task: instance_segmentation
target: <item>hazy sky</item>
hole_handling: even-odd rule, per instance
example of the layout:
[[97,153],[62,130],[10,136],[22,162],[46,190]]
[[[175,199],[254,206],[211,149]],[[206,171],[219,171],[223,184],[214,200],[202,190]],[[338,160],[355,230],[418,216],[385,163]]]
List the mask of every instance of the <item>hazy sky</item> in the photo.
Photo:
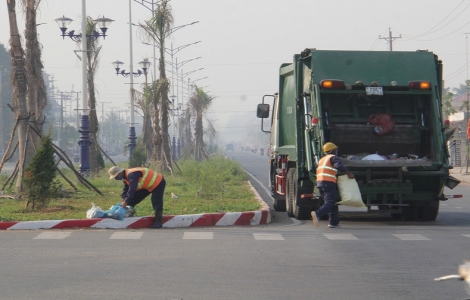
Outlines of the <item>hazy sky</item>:
[[[174,12],[175,27],[196,21],[199,23],[177,30],[168,41],[166,46],[176,48],[198,41],[202,42],[184,48],[173,57],[181,62],[198,57],[202,58],[184,64],[180,69],[185,73],[202,68],[204,69],[185,76],[185,82],[194,80],[215,98],[209,117],[214,121],[220,132],[233,133],[246,129],[223,128],[229,118],[247,112],[255,112],[256,105],[264,94],[272,94],[278,90],[278,68],[281,63],[292,61],[293,54],[299,53],[306,48],[315,48],[325,50],[362,50],[389,51],[389,41],[378,37],[388,37],[390,27],[393,37],[400,37],[393,41],[393,51],[414,51],[418,49],[426,49],[437,54],[444,64],[444,77],[447,87],[457,87],[468,78],[468,41],[466,33],[470,33],[470,1],[454,0],[396,0],[392,1],[372,0],[331,0],[327,1],[309,0],[171,0],[170,4]],[[118,59],[125,63],[124,69],[129,70],[130,55],[129,30],[129,0],[88,0],[87,5],[87,15],[96,18],[104,16],[115,20],[108,29],[108,38],[99,40],[102,46],[100,66],[96,78],[98,101],[106,103],[105,111],[114,108],[129,109],[129,78],[115,75],[112,62]],[[76,44],[68,38],[62,40],[58,26],[54,20],[62,15],[74,19],[69,28],[80,31],[82,0],[42,0],[38,17],[40,40],[43,46],[43,59],[46,72],[53,74],[56,87],[62,91],[81,90],[81,62],[75,57]],[[144,44],[135,26],[133,32],[133,51],[134,71],[139,67],[138,62],[147,57],[153,62],[153,48]],[[9,29],[6,2],[0,5],[0,40],[8,49]],[[132,0],[132,22],[137,23],[150,18],[150,11],[137,2]],[[21,4],[17,6],[20,31],[23,32],[24,24]],[[133,80],[139,84],[145,82],[142,76]]]

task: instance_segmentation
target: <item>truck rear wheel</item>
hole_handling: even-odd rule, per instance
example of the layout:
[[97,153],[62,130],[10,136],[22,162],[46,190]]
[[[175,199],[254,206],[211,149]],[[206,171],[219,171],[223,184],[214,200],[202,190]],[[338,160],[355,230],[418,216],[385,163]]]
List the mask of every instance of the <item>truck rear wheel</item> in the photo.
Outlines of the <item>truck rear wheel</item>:
[[296,168],[290,168],[288,171],[287,175],[286,190],[286,202],[285,200],[286,206],[286,212],[289,217],[293,217],[293,208],[294,188],[294,180]]
[[439,210],[439,203],[436,204],[438,205],[434,207],[428,206],[423,206],[419,207],[419,216],[420,220],[425,221],[435,221],[437,217]]
[[418,206],[408,206],[406,207],[402,207],[402,213],[401,213],[403,221],[411,221],[418,220],[419,216],[419,211],[420,211]]

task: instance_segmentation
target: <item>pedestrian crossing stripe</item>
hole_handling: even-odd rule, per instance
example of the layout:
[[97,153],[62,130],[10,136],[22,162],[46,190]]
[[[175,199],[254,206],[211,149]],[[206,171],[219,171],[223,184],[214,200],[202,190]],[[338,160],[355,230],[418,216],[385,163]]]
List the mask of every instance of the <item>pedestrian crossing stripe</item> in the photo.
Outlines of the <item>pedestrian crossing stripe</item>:
[[255,240],[285,240],[281,234],[269,233],[253,233]]
[[117,232],[113,233],[109,239],[134,239],[139,239],[142,237],[143,233],[144,232],[134,232],[120,231],[122,232]]
[[46,240],[53,239],[64,239],[69,236],[70,236],[72,232],[70,231],[46,231],[41,233],[32,239],[48,239]]
[[213,232],[184,232],[183,239],[213,239]]
[[323,235],[330,240],[358,240],[358,238],[351,234],[345,233],[324,233]]
[[402,240],[430,240],[430,239],[420,234],[392,234],[396,237]]

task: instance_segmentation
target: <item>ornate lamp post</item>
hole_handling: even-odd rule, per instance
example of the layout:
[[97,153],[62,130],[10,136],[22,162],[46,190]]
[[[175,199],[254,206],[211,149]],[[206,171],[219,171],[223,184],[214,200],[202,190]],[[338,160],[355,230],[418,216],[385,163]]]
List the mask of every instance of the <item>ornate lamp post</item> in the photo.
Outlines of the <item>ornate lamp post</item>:
[[[82,106],[81,111],[82,111],[80,127],[79,129],[80,135],[80,139],[78,143],[80,147],[80,161],[79,172],[83,174],[88,175],[91,168],[90,165],[90,147],[91,143],[90,138],[90,125],[88,111],[87,71],[87,40],[93,41],[94,40],[101,36],[105,38],[108,26],[113,20],[104,17],[99,19],[95,20],[101,29],[102,33],[95,32],[90,35],[86,34],[86,1],[82,0],[82,16],[81,29],[82,33],[77,35],[75,34],[74,30],[67,32],[67,27],[73,20],[64,16],[55,20],[58,24],[62,33],[63,40],[67,36],[76,41],[81,41],[81,52],[83,52],[82,59]],[[87,38],[81,38],[83,34]]]
[[[125,77],[133,76],[130,77],[138,77],[142,74],[146,76],[149,67],[151,63],[150,63],[146,57],[143,61],[139,62],[139,65],[141,65],[142,70],[137,70],[137,72],[126,72],[125,70],[121,70],[121,67],[124,63],[118,60],[112,63],[114,66],[116,71],[116,75],[121,75]],[[136,141],[135,122],[135,118],[133,101],[131,100],[130,120],[129,137],[129,160],[132,154],[132,153],[136,146]],[[132,99],[132,94],[131,97]]]
[[[55,20],[58,24],[61,31],[62,31],[62,35],[63,39],[67,36],[76,42],[80,41],[82,37],[82,34],[75,34],[75,30],[71,30],[67,32],[68,26],[73,20],[64,16]],[[107,30],[110,23],[114,21],[114,20],[108,18],[102,17],[93,21],[100,27],[101,33],[95,30],[94,29],[92,34],[86,34],[87,38],[91,41],[95,40],[99,37],[103,37],[105,40]]]

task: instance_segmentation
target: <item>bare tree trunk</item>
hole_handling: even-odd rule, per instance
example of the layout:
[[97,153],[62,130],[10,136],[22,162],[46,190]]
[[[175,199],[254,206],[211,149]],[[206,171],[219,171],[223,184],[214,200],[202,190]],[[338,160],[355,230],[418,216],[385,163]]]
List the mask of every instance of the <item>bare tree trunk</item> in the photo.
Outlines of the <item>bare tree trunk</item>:
[[161,88],[159,89],[160,93],[161,106],[162,122],[162,145],[164,154],[165,162],[165,167],[172,171],[172,155],[169,142],[170,137],[168,129],[169,127],[169,100],[168,96],[169,86],[169,82],[166,77],[165,67],[164,48],[164,44],[162,44],[160,48],[159,71],[160,69],[160,84]]
[[92,174],[96,174],[99,172],[99,168],[98,157],[100,153],[97,143],[98,139],[97,138],[98,129],[99,125],[98,124],[98,120],[96,110],[96,100],[94,84],[94,75],[89,66],[87,79],[88,81],[88,105],[90,109],[89,115],[90,121],[90,138],[93,142],[90,146],[90,166]]
[[[42,126],[44,122],[44,116],[43,111],[47,103],[47,98],[45,85],[43,77],[43,65],[41,59],[41,46],[38,41],[37,24],[36,18],[37,10],[41,0],[24,0],[23,2],[25,9],[26,20],[25,27],[25,67],[28,81],[27,100],[27,110],[30,116],[30,122],[38,131],[42,133]],[[32,144],[35,147],[29,147],[26,150],[25,164],[28,165],[35,153],[35,149],[39,147],[41,140],[39,136],[33,132],[32,135]]]
[[204,148],[203,139],[203,133],[202,114],[202,110],[198,110],[196,113],[195,132],[195,160],[199,161],[203,160],[204,156],[203,155],[203,146]]
[[16,16],[16,0],[7,0],[10,30],[10,53],[12,61],[12,67],[11,82],[14,88],[13,93],[13,108],[19,120],[17,130],[18,130],[19,150],[19,169],[15,187],[17,193],[21,192],[22,188],[22,180],[24,171],[22,166],[24,166],[24,157],[27,135],[26,137],[29,117],[26,103],[27,83],[26,72],[24,64],[24,52],[21,43]]

